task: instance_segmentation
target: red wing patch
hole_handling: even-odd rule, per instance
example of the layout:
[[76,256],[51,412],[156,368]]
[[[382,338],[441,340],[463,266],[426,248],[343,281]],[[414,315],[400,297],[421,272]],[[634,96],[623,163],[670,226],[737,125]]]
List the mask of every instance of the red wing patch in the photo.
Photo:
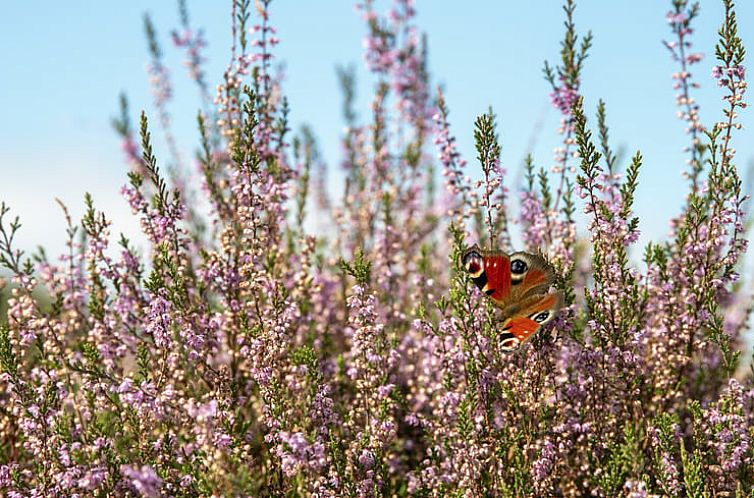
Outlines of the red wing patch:
[[540,324],[537,322],[525,316],[515,316],[508,321],[507,327],[508,327],[507,331],[511,333],[516,338],[521,342],[523,342],[540,328]]
[[527,306],[514,315],[504,321],[501,333],[499,337],[500,341],[500,348],[504,351],[515,351],[525,342],[538,332],[543,325],[552,321],[556,316],[562,304],[563,297],[561,292],[555,292],[540,297],[532,304]]
[[484,256],[484,267],[487,280],[487,292],[491,299],[497,302],[501,303],[507,298],[511,290],[511,282],[510,259],[506,256],[502,255]]
[[520,346],[540,328],[540,324],[524,316],[516,316],[505,321],[499,338],[500,340],[499,345],[502,351],[511,352],[517,350]]

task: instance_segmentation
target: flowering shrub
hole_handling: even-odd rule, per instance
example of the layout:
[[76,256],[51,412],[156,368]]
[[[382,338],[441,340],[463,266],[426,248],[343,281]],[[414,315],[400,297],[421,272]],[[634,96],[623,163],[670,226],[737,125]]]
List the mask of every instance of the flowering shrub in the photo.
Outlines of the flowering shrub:
[[[332,199],[313,135],[307,128],[291,139],[281,79],[271,64],[277,40],[267,1],[234,0],[232,57],[213,100],[203,64],[204,36],[191,25],[185,3],[180,2],[181,28],[171,35],[175,46],[186,51],[188,74],[196,82],[202,102],[199,114],[201,193],[192,191],[170,131],[171,82],[154,27],[146,18],[155,109],[171,155],[167,171],[154,155],[149,120],[142,112],[136,139],[124,97],[121,116],[114,121],[130,170],[123,192],[148,241],[148,252],[140,255],[123,235],[113,242],[109,221],[88,195],[84,219],[77,223],[67,215],[68,253],[53,261],[42,254],[29,257],[12,244],[20,225],[3,205],[0,217],[0,261],[11,274],[7,315],[0,324],[0,493],[6,496],[751,496],[754,491],[754,387],[739,358],[752,299],[735,273],[746,246],[744,202],[733,145],[746,90],[743,49],[731,0],[726,0],[713,74],[724,96],[721,121],[707,125],[700,122],[691,71],[702,57],[691,51],[692,25],[699,6],[673,0],[668,16],[678,109],[690,138],[687,200],[666,243],[647,245],[641,265],[630,258],[640,225],[631,211],[643,157],[637,151],[623,174],[609,141],[606,106],[599,102],[595,125],[587,117],[580,85],[592,38],[577,33],[574,1],[568,0],[560,62],[545,67],[553,104],[562,115],[555,169],[547,171],[528,158],[524,187],[507,184],[492,110],[478,118],[474,130],[481,174],[475,173],[457,150],[444,97],[431,90],[424,40],[416,29],[412,1],[400,0],[383,16],[366,0],[358,8],[369,28],[365,59],[377,82],[368,123],[358,123],[353,107],[353,74],[342,71],[347,127],[342,140],[345,186],[341,199]],[[547,254],[567,303],[556,321],[516,354],[502,353],[493,309],[456,264],[459,253],[474,242],[511,252],[511,231],[519,225],[525,250]],[[575,211],[587,213],[589,240],[577,239]],[[312,212],[333,221],[324,233],[311,233]],[[521,217],[510,219],[508,205],[519,197]],[[50,303],[32,293],[43,286]],[[200,199],[206,199],[210,215],[203,217]]]

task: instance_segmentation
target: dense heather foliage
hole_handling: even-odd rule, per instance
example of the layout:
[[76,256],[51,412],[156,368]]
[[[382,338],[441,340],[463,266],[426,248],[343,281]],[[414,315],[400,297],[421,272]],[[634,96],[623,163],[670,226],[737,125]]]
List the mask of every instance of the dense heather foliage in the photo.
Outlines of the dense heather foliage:
[[[134,131],[124,97],[122,115],[114,121],[131,170],[123,193],[150,244],[142,255],[123,237],[113,240],[108,219],[87,195],[85,217],[76,222],[66,214],[69,252],[54,261],[41,254],[28,257],[12,245],[19,226],[3,205],[0,236],[1,261],[8,271],[8,310],[0,325],[0,494],[12,496],[751,496],[754,491],[754,385],[740,354],[752,296],[736,280],[746,243],[744,201],[732,147],[746,90],[743,53],[731,0],[726,0],[713,74],[725,105],[717,123],[700,122],[691,71],[702,59],[690,46],[698,6],[674,0],[667,18],[679,114],[688,127],[688,195],[666,242],[637,249],[638,221],[631,212],[643,157],[637,151],[623,173],[608,138],[606,105],[581,96],[580,83],[592,37],[577,34],[574,3],[568,0],[560,61],[545,67],[553,104],[562,116],[555,168],[542,169],[529,157],[524,185],[514,185],[504,176],[493,111],[479,117],[474,128],[479,162],[466,163],[456,148],[448,112],[450,106],[429,82],[426,41],[417,31],[412,0],[397,0],[385,16],[375,11],[370,0],[357,7],[368,28],[365,60],[377,81],[368,122],[358,122],[353,105],[353,73],[340,72],[345,98],[341,198],[331,199],[324,165],[310,129],[291,136],[287,121],[288,108],[273,59],[276,36],[267,1],[234,0],[232,9],[234,46],[215,97],[204,69],[202,32],[192,27],[184,2],[179,3],[182,27],[172,35],[203,100],[197,122],[203,139],[196,155],[203,185],[196,193],[179,165],[189,163],[170,135],[171,84],[156,30],[146,18],[156,121],[167,140],[169,169],[154,155],[146,113]],[[568,304],[554,324],[513,355],[499,351],[496,313],[456,264],[459,252],[474,242],[511,251],[511,230],[520,230],[524,250],[542,250],[555,267]],[[577,238],[578,210],[586,212],[588,240]],[[508,217],[510,203],[520,202],[520,217]],[[586,116],[585,103],[597,107],[596,120]],[[44,287],[50,303],[33,292]]]

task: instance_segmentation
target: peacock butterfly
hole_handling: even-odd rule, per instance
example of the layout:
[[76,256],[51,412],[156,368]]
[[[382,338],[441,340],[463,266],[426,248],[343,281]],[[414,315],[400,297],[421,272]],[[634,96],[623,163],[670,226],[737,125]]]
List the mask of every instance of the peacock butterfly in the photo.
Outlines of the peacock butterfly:
[[553,267],[541,255],[518,252],[509,255],[503,251],[482,250],[476,244],[460,254],[460,264],[478,287],[501,311],[502,330],[500,340],[500,348],[505,351],[515,351],[544,325],[554,320],[563,305],[563,293],[559,291],[548,291],[555,278]]

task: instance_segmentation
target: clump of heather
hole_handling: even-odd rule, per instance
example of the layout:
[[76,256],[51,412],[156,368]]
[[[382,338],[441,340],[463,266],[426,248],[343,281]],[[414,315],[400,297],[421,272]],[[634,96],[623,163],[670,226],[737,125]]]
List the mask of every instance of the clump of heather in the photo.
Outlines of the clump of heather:
[[[234,0],[230,10],[233,41],[229,62],[213,95],[203,53],[208,40],[191,24],[186,1],[177,2],[181,24],[171,36],[200,95],[197,151],[179,151],[171,131],[171,80],[156,27],[145,17],[155,111],[142,112],[135,130],[125,95],[115,124],[128,166],[121,193],[140,222],[147,249],[111,232],[111,222],[88,194],[84,218],[74,221],[61,203],[66,252],[57,258],[22,252],[13,241],[21,226],[4,203],[0,209],[0,262],[10,276],[0,286],[9,295],[0,326],[0,493],[4,496],[750,496],[754,491],[754,377],[741,358],[752,300],[738,276],[747,242],[745,202],[734,147],[746,102],[745,57],[732,0],[725,0],[712,78],[721,91],[723,107],[717,122],[703,123],[693,93],[702,80],[701,56],[691,50],[698,4],[672,0],[667,15],[676,103],[688,137],[688,194],[666,241],[636,248],[641,224],[633,212],[643,158],[638,150],[623,168],[610,142],[607,103],[583,94],[581,83],[593,37],[579,34],[575,2],[567,0],[560,61],[544,66],[553,105],[560,114],[560,144],[549,167],[528,156],[522,186],[508,182],[493,110],[482,113],[474,124],[476,161],[465,160],[457,147],[450,103],[433,87],[428,70],[428,42],[420,33],[412,0],[395,0],[384,14],[369,0],[356,6],[368,29],[364,59],[376,82],[367,119],[360,121],[354,108],[354,72],[338,70],[343,90],[342,195],[333,195],[313,129],[290,130],[283,77],[275,68],[274,5],[269,1]],[[475,242],[492,249],[542,252],[553,266],[566,302],[557,319],[514,354],[501,350],[499,317],[456,262],[463,250]],[[159,158],[153,148],[154,121],[168,143],[169,159]],[[516,229],[524,247],[513,247]]]

